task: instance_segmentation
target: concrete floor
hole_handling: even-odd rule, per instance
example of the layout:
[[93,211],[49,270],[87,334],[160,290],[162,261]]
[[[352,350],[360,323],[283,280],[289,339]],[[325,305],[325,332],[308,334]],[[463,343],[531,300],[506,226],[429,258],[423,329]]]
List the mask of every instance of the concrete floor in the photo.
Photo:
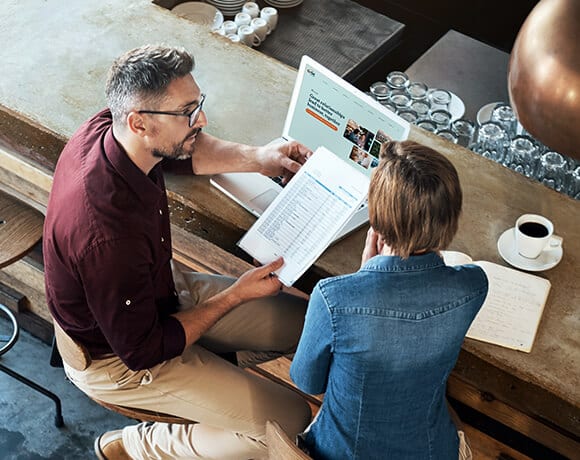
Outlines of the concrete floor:
[[[136,422],[103,408],[92,401],[66,379],[62,368],[52,368],[49,363],[51,347],[22,330],[20,338],[14,347],[0,358],[2,364],[43,386],[60,397],[65,425],[61,428],[54,427],[55,403],[50,399],[0,371],[0,460],[75,460],[95,458],[93,447],[94,440],[102,432],[120,428]],[[0,334],[7,334],[9,323],[1,317],[0,322]]]

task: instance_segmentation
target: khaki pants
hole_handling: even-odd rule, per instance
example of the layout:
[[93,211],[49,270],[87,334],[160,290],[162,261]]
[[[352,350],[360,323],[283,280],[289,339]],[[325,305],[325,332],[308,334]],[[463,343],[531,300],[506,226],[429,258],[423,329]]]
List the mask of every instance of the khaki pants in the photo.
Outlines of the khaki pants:
[[473,458],[471,449],[468,440],[464,431],[460,430],[458,431],[459,443],[459,460],[472,460]]
[[[159,423],[144,423],[123,428],[123,441],[128,454],[134,459],[177,459],[181,458],[234,460],[266,458],[265,427],[267,419],[276,420],[291,437],[302,431],[310,421],[311,413],[308,404],[296,393],[271,381],[256,376],[222,359],[214,353],[250,350],[260,353],[288,353],[295,349],[302,329],[306,306],[306,301],[281,292],[278,296],[249,302],[228,313],[197,343],[185,350],[182,355],[146,370],[131,371],[116,357],[95,361],[85,371],[76,371],[65,364],[65,371],[74,384],[91,396],[106,402],[167,413],[194,420],[199,423],[188,425],[175,425]],[[232,284],[233,280],[223,277],[187,272],[180,278],[176,273],[176,285],[181,297],[191,297],[189,308]]]
[[452,420],[454,423],[457,429],[459,440],[459,454],[458,456],[459,460],[472,460],[473,458],[471,449],[469,443],[468,439],[463,429],[463,425],[459,417],[451,405],[447,401],[447,407]]

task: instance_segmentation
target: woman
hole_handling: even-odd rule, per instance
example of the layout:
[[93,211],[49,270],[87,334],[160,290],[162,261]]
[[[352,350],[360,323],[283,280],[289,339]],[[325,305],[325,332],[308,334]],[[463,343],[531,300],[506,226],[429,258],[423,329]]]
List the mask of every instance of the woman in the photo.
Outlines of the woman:
[[456,169],[444,156],[429,148],[413,142],[386,142],[381,149],[379,164],[372,176],[369,192],[370,227],[362,256],[362,267],[357,273],[321,280],[314,289],[307,312],[305,326],[291,369],[292,378],[300,389],[311,394],[325,393],[324,402],[316,418],[302,436],[306,448],[315,459],[450,459],[459,457],[460,445],[458,433],[447,409],[445,394],[447,379],[456,362],[465,334],[484,301],[489,286],[483,270],[475,266],[447,267],[438,252],[449,245],[457,231],[462,202],[462,194]]

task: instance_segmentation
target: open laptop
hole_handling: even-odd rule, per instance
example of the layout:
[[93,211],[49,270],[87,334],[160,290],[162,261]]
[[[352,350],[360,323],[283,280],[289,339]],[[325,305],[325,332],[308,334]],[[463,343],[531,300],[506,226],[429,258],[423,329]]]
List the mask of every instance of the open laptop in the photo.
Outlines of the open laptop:
[[[379,150],[382,143],[389,140],[402,140],[407,139],[410,127],[409,123],[399,117],[368,95],[362,92],[307,56],[303,56],[298,72],[282,135],[277,141],[296,140],[314,151],[318,146],[324,146],[342,160],[370,176],[372,170],[378,163]],[[257,173],[227,173],[213,176],[209,182],[253,214],[259,217],[282,189],[280,185],[270,178]],[[364,204],[344,226],[334,240],[338,240],[368,221],[368,208]]]

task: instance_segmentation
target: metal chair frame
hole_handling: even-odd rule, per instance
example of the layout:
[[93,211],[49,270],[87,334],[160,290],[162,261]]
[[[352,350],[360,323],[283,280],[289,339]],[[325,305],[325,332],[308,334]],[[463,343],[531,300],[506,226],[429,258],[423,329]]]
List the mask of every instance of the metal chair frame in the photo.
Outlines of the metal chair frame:
[[[61,401],[57,395],[27,378],[7,367],[0,362],[0,371],[5,373],[24,384],[53,400],[56,407],[56,413],[54,421],[56,427],[60,427],[64,426],[64,422],[62,412]],[[3,346],[0,347],[0,358],[12,348],[16,343],[19,337],[20,328],[16,318],[12,311],[7,307],[0,303],[0,309],[8,318],[12,324],[12,334],[9,336],[0,336],[0,342],[6,342]]]

